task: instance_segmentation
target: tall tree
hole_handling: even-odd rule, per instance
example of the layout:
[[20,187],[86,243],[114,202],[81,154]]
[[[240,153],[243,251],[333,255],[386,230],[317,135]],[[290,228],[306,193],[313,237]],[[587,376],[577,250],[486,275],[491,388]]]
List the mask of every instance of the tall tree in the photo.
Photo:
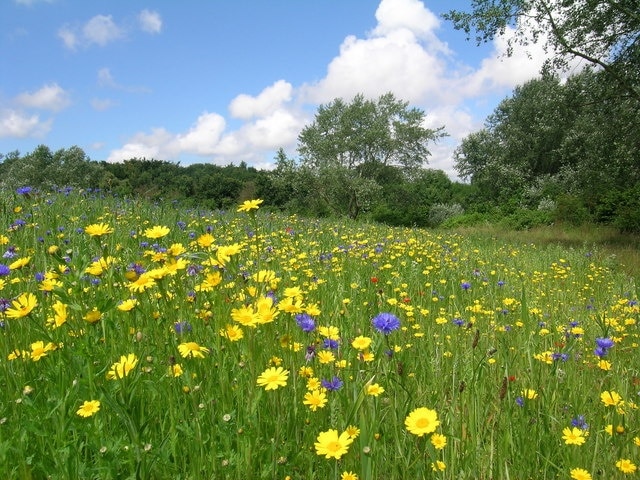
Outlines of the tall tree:
[[349,103],[341,99],[320,106],[313,122],[302,130],[298,138],[298,151],[302,160],[302,166],[312,172],[316,180],[315,189],[316,193],[334,213],[347,215],[353,219],[371,206],[381,188],[376,178],[381,168],[390,166],[399,168],[409,176],[426,162],[429,155],[428,144],[444,135],[443,128],[433,130],[424,127],[425,113],[417,108],[409,108],[408,103],[399,100],[390,92],[370,101],[360,94]]
[[640,0],[472,0],[470,12],[451,10],[445,17],[453,22],[454,27],[463,30],[469,38],[474,31],[477,43],[489,41],[505,32],[508,27],[515,28],[515,34],[510,40],[508,54],[518,45],[523,46],[545,39],[545,46],[552,54],[546,66],[557,69],[566,68],[573,59],[580,58],[605,71],[618,85],[623,93],[640,101]]

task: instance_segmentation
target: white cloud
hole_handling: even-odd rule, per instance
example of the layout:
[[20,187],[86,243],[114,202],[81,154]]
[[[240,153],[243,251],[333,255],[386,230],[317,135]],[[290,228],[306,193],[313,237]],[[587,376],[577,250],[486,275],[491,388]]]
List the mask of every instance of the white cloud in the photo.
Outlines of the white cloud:
[[64,46],[71,50],[75,50],[78,46],[79,42],[78,37],[75,32],[71,30],[68,26],[63,26],[58,31],[58,35],[63,42]]
[[155,34],[160,33],[162,28],[162,18],[158,12],[152,11],[146,9],[142,10],[138,16],[139,23],[142,30],[148,33]]
[[93,98],[90,102],[93,109],[97,111],[104,111],[113,107],[118,104],[111,99],[106,98],[106,99],[97,98]]
[[131,93],[149,93],[150,89],[146,87],[142,86],[126,85],[121,84],[116,81],[109,68],[105,67],[99,69],[97,75],[97,81],[99,86],[105,88],[109,88],[126,92]]
[[115,40],[122,38],[124,34],[121,28],[117,26],[113,20],[111,15],[97,15],[93,17],[83,26],[82,31],[85,39],[90,43],[95,43],[101,46],[103,46]]
[[[143,156],[166,160],[175,160],[184,154],[199,156],[207,160],[222,164],[244,161],[255,165],[259,164],[267,168],[271,165],[270,161],[265,161],[265,155],[280,148],[293,148],[300,130],[305,122],[304,114],[287,105],[292,96],[292,87],[289,83],[279,80],[254,97],[243,94],[233,99],[229,108],[233,115],[248,121],[236,130],[228,131],[226,121],[220,114],[207,112],[201,114],[187,131],[175,133],[162,129],[154,129],[150,134],[142,133],[136,134],[121,148],[111,152],[107,161],[121,161],[130,158]],[[111,78],[104,73],[105,79]]]
[[212,155],[216,153],[216,147],[225,128],[226,123],[223,117],[215,113],[203,113],[198,118],[195,124],[184,134],[177,135],[174,143],[177,144],[177,151],[182,152],[193,153],[199,155]]
[[290,101],[292,97],[293,88],[291,84],[283,80],[279,80],[272,85],[266,88],[256,97],[254,97],[244,94],[239,95],[231,101],[229,108],[232,117],[243,119],[248,119],[267,115],[280,107],[282,103]]
[[67,107],[70,103],[69,94],[56,83],[46,85],[35,92],[28,92],[20,94],[16,98],[17,103],[25,107],[30,108],[49,110],[57,112]]
[[41,121],[38,114],[29,114],[11,109],[0,110],[0,138],[6,137],[13,138],[42,137],[51,130],[52,120]]
[[[317,81],[296,87],[282,79],[265,88],[256,96],[241,94],[232,99],[229,105],[229,116],[244,122],[230,131],[223,117],[216,113],[202,113],[185,132],[171,132],[161,129],[136,134],[120,149],[112,151],[109,161],[143,156],[176,161],[182,154],[198,155],[205,161],[225,164],[244,160],[253,165],[268,168],[273,160],[266,157],[282,146],[286,151],[295,151],[298,133],[310,119],[303,109],[311,110],[338,97],[349,99],[359,92],[372,99],[390,91],[398,98],[424,110],[427,115],[425,125],[430,128],[444,126],[450,136],[430,146],[429,167],[443,170],[454,178],[453,151],[460,140],[481,127],[484,119],[473,113],[471,102],[477,102],[489,95],[507,95],[513,87],[537,76],[545,56],[541,47],[530,47],[528,54],[519,50],[510,58],[504,57],[507,41],[503,38],[494,39],[494,50],[476,68],[463,64],[437,34],[440,24],[438,17],[419,0],[381,0],[376,13],[377,25],[363,37],[349,36],[344,39],[338,54],[327,66],[326,75]],[[113,87],[117,85],[107,68],[98,75],[103,85]]]

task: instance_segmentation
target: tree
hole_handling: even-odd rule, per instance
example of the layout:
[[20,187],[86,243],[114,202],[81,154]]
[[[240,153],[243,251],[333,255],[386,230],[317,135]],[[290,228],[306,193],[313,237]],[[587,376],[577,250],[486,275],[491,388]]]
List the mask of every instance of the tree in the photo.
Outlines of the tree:
[[423,126],[425,113],[417,108],[409,108],[408,103],[396,99],[392,92],[379,97],[377,101],[367,100],[359,93],[349,104],[340,98],[319,107],[313,123],[304,128],[298,138],[298,151],[302,160],[302,167],[308,169],[316,180],[314,187],[315,193],[335,213],[355,218],[372,206],[381,188],[375,178],[385,166],[400,168],[407,176],[411,176],[426,162],[429,155],[428,144],[444,135],[443,129],[430,130]]
[[515,35],[509,41],[509,55],[516,45],[524,46],[546,38],[545,47],[553,53],[545,67],[555,69],[565,69],[574,58],[580,58],[605,71],[618,85],[625,96],[629,95],[640,101],[640,0],[472,0],[470,12],[451,10],[445,17],[453,22],[455,28],[464,30],[468,38],[475,32],[475,39],[478,44],[492,40],[495,36],[504,34],[508,26],[515,28]]

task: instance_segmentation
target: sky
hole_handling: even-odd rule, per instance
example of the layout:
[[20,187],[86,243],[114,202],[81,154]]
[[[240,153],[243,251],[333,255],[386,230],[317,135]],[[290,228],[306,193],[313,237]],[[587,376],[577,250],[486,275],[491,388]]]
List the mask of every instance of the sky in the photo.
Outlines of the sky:
[[260,169],[273,169],[275,152],[282,147],[289,157],[297,157],[297,137],[304,126],[312,122],[319,106],[340,98],[348,101],[359,93],[372,100],[387,92],[425,112],[425,128],[444,127],[449,137],[431,145],[427,167],[442,170],[456,180],[453,153],[463,138],[482,127],[487,116],[522,83],[537,76],[544,59],[543,49],[536,46],[506,58],[506,37],[478,46],[441,17],[449,9],[469,10],[470,0],[195,0],[180,2],[173,0],[0,0],[0,153],[29,153],[42,143],[54,151],[78,145],[90,159],[118,162],[133,158],[167,160],[185,166],[193,163],[236,164],[242,162]]

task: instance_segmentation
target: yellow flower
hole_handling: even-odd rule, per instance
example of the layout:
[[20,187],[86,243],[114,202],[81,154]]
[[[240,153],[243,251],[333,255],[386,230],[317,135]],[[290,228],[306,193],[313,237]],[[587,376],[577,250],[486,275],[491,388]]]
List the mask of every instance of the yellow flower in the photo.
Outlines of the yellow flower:
[[259,321],[259,317],[253,306],[243,306],[237,309],[232,309],[231,314],[232,319],[242,325],[255,328]]
[[338,327],[332,326],[320,326],[318,329],[319,334],[323,336],[332,340],[339,340],[340,336],[339,335],[339,331]]
[[535,399],[539,396],[538,395],[536,391],[532,389],[525,389],[521,391],[521,393],[522,397],[531,400]]
[[21,257],[23,258],[19,258],[13,262],[9,265],[10,270],[14,270],[19,269],[27,265],[30,261],[31,257]]
[[589,472],[581,468],[575,468],[570,471],[570,478],[573,480],[592,480],[592,477]]
[[337,430],[333,429],[329,429],[328,431],[322,432],[318,435],[317,440],[314,445],[316,450],[317,455],[324,456],[328,459],[332,458],[339,459],[348,452],[348,449],[353,440],[346,431],[339,435]]
[[598,363],[598,367],[602,370],[607,371],[611,370],[611,366],[612,366],[611,362],[607,361],[608,360],[601,359]]
[[87,312],[83,318],[85,321],[91,324],[98,322],[102,317],[102,312],[100,312],[95,306],[91,311]]
[[447,438],[443,435],[438,433],[433,433],[430,438],[430,440],[432,444],[437,450],[441,450],[442,449],[446,446],[447,442]]
[[384,393],[385,389],[383,387],[376,383],[376,384],[367,385],[366,388],[366,394],[371,396],[375,396],[376,397],[383,393]]
[[575,427],[570,428],[566,426],[563,430],[563,439],[566,445],[581,445],[585,443],[586,439],[586,435],[587,433],[583,430],[579,428]]
[[151,239],[158,239],[164,237],[170,233],[170,228],[165,226],[159,226],[157,225],[153,227],[146,229],[144,233],[144,236]]
[[620,406],[623,402],[621,396],[617,392],[613,391],[605,391],[601,393],[601,401],[607,406]]
[[90,400],[84,402],[76,412],[78,416],[85,417],[89,417],[93,415],[99,411],[101,403],[97,400]]
[[169,367],[169,375],[174,377],[178,377],[180,376],[184,373],[182,368],[180,364],[174,364]]
[[618,469],[622,472],[626,474],[629,473],[634,473],[637,469],[636,465],[630,460],[628,459],[620,459],[615,464]]
[[370,337],[366,337],[361,335],[361,336],[356,337],[352,342],[352,346],[357,350],[363,351],[367,349],[371,344],[372,340]]
[[356,426],[354,425],[350,425],[346,428],[345,432],[349,435],[350,438],[354,439],[358,437],[360,433],[360,429]]
[[219,331],[220,336],[224,337],[233,342],[238,341],[243,338],[243,331],[239,326],[235,325],[231,325],[227,324],[225,328]]
[[352,472],[351,472],[346,471],[341,474],[340,480],[358,480],[358,475]]
[[139,276],[136,280],[128,285],[129,290],[133,292],[137,292],[139,293],[143,292],[147,289],[154,286],[156,283],[153,277],[148,273],[150,272],[145,272]]
[[119,361],[113,364],[111,368],[107,374],[107,379],[120,379],[128,376],[131,371],[137,365],[138,359],[135,354],[130,354],[128,355],[122,355]]
[[178,345],[178,349],[182,357],[186,358],[188,357],[197,358],[204,358],[204,354],[211,351],[207,348],[201,346],[195,342],[186,342]]
[[47,319],[47,323],[51,325],[53,328],[57,328],[63,325],[67,320],[68,314],[67,305],[66,305],[58,300],[52,306],[55,313],[54,316]]
[[319,408],[323,408],[327,404],[328,400],[325,392],[321,389],[318,389],[307,392],[304,397],[303,404],[308,405],[311,410],[315,412]]
[[437,417],[437,411],[429,409],[425,407],[421,407],[413,410],[405,419],[405,426],[409,432],[420,437],[426,434],[433,433],[440,423]]
[[117,307],[118,310],[126,312],[133,310],[138,304],[138,300],[131,298],[121,302]]
[[45,345],[43,341],[33,342],[30,346],[31,348],[30,356],[33,361],[39,361],[42,357],[46,356],[49,351],[55,350],[55,345],[50,342]]
[[443,471],[446,469],[446,465],[445,462],[441,461],[438,460],[438,461],[431,463],[431,467],[433,471]]
[[103,223],[97,223],[86,226],[84,230],[86,234],[97,237],[108,234],[113,233],[113,228],[107,224]]
[[247,200],[242,203],[238,208],[237,212],[249,212],[253,210],[257,210],[259,207],[259,205],[263,203],[263,199],[257,199],[253,200]]
[[210,233],[206,233],[201,235],[196,239],[196,244],[202,248],[209,248],[215,242],[215,238]]
[[323,350],[319,352],[318,352],[317,356],[319,363],[323,364],[327,364],[331,363],[335,361],[335,356],[332,351],[327,350]]
[[17,299],[12,302],[12,306],[5,311],[5,315],[9,318],[21,318],[27,316],[36,307],[38,303],[36,297],[31,292],[21,294]]
[[267,369],[258,377],[257,381],[257,385],[264,387],[266,391],[270,390],[274,390],[280,387],[286,386],[287,381],[289,373],[290,372],[282,367],[272,367]]

